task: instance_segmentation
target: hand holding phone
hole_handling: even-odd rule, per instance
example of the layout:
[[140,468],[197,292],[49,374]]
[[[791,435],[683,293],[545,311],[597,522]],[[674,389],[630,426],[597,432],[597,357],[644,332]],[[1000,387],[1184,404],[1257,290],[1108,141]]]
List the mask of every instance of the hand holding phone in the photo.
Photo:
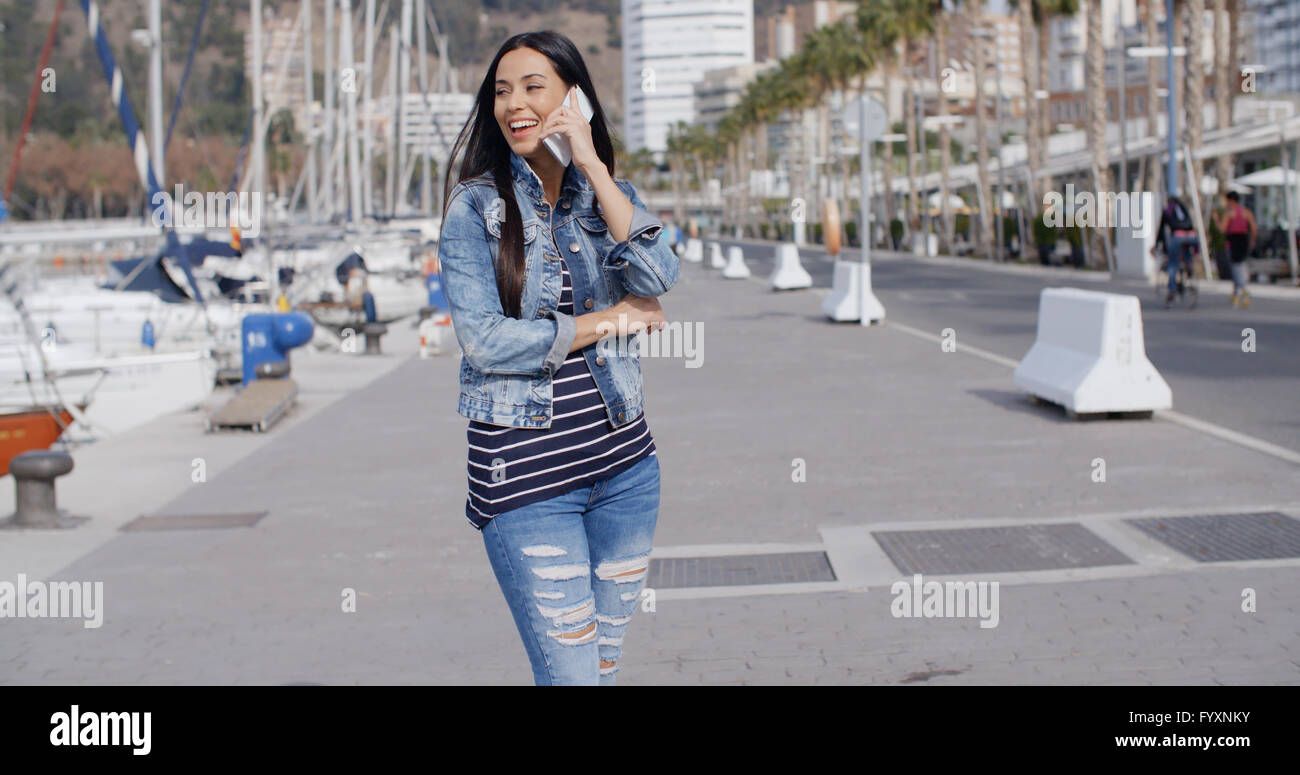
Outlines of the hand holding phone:
[[[572,158],[572,151],[569,137],[557,132],[544,138],[543,143],[561,165],[567,167]],[[578,103],[577,108],[584,120],[589,122],[594,113],[590,103],[580,87],[574,86],[569,91],[561,104],[565,107],[571,107],[571,96],[576,93]]]

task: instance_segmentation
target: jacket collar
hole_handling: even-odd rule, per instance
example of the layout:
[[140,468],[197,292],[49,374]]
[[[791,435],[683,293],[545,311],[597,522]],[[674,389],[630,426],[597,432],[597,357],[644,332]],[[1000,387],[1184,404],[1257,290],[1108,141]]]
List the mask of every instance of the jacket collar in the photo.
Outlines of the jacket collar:
[[[540,178],[524,158],[511,149],[510,154],[511,170],[515,184],[522,187],[525,191],[538,200],[545,200],[545,193]],[[561,196],[567,193],[576,194],[590,189],[590,185],[585,176],[571,163],[566,167],[561,188]]]

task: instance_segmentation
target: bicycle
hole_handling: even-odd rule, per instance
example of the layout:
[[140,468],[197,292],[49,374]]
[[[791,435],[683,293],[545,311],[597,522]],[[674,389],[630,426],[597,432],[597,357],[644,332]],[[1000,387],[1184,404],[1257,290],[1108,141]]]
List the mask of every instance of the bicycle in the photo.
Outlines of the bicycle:
[[1186,306],[1188,310],[1196,308],[1199,296],[1194,276],[1194,272],[1190,271],[1188,263],[1180,262],[1175,279],[1175,292],[1173,301],[1168,298],[1168,274],[1169,258],[1166,252],[1165,259],[1157,273],[1154,288],[1157,301],[1161,302],[1166,310],[1176,303],[1181,306]]

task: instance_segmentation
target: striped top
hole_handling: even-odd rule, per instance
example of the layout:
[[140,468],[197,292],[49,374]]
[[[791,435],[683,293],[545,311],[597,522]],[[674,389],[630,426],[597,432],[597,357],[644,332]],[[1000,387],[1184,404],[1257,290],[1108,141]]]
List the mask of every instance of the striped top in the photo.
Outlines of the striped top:
[[[471,419],[468,428],[468,494],[464,513],[472,525],[479,530],[500,513],[561,495],[620,473],[657,452],[643,414],[636,420],[615,430],[608,419],[605,406],[584,354],[598,343],[594,343],[570,354],[553,378],[553,414],[550,428],[526,428],[502,427]],[[573,316],[572,282],[566,265],[562,260],[563,287],[557,310]]]

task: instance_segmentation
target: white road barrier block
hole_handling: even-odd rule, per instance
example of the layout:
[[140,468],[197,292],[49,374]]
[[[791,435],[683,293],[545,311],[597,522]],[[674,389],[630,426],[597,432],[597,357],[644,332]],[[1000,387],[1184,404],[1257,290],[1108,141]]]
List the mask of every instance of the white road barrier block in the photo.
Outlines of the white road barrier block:
[[743,256],[742,247],[735,245],[728,247],[728,261],[722,272],[724,278],[731,279],[744,279],[750,277],[751,273],[744,261]]
[[685,253],[685,242],[678,242],[674,247],[674,251],[679,258],[683,257]]
[[1014,385],[1032,395],[1061,405],[1073,413],[1138,412],[1172,408],[1172,394],[1169,386],[1146,357],[1139,299],[1135,296],[1068,288],[1046,288],[1041,291],[1036,341],[1014,372]]
[[721,245],[717,242],[711,242],[709,246],[710,248],[710,267],[714,269],[720,269],[726,266],[723,256]]
[[703,242],[698,238],[688,238],[686,246],[686,250],[684,260],[695,263],[701,263],[703,260]]
[[812,282],[811,277],[801,265],[796,244],[790,243],[782,243],[777,246],[775,267],[770,279],[770,285],[775,290],[785,290],[811,287]]
[[831,294],[823,301],[821,309],[830,319],[837,322],[852,321],[863,321],[863,311],[865,307],[867,324],[883,320],[885,316],[885,309],[874,294],[871,285],[871,272],[870,265],[865,265],[860,261],[837,260],[834,267],[833,286]]

